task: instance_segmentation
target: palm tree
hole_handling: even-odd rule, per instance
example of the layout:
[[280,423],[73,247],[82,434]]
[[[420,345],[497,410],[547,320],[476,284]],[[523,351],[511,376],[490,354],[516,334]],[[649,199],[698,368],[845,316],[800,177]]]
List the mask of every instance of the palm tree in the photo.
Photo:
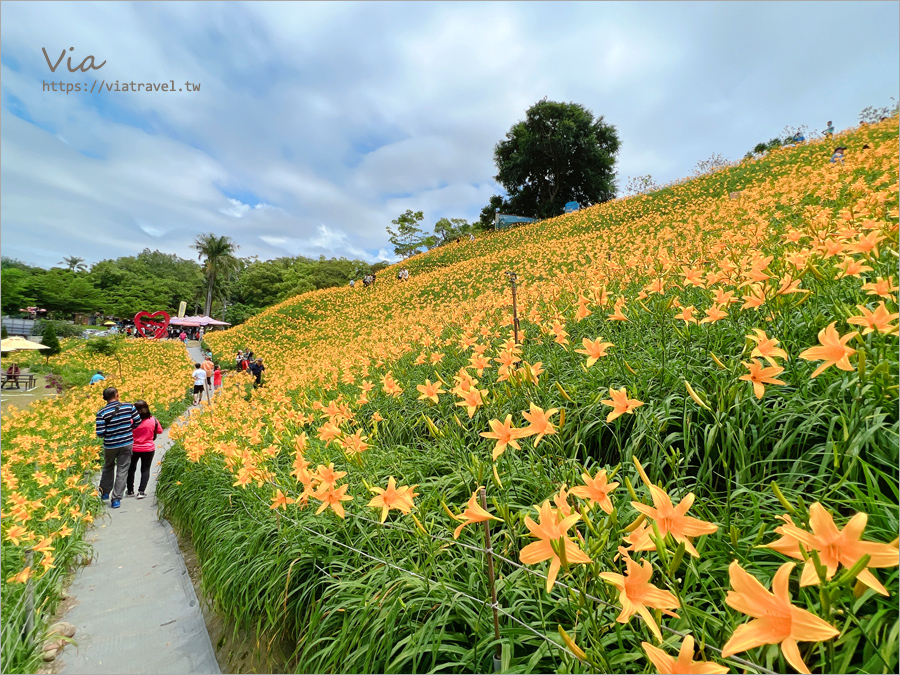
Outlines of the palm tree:
[[66,266],[69,270],[74,272],[87,270],[87,265],[83,264],[85,259],[74,256],[64,257],[58,264]]
[[199,252],[198,259],[202,260],[205,258],[203,269],[208,281],[207,294],[204,315],[210,315],[216,278],[220,275],[228,276],[239,268],[240,262],[234,254],[239,247],[227,236],[218,236],[211,233],[198,236],[195,242],[191,247]]

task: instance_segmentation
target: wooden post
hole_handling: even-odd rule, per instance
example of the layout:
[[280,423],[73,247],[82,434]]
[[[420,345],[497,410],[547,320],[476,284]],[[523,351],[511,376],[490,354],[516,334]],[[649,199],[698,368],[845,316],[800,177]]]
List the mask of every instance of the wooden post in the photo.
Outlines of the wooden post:
[[507,274],[510,280],[512,292],[513,327],[514,329],[514,340],[517,345],[519,343],[518,334],[519,320],[518,322],[517,313],[516,286],[517,277],[516,273],[512,271],[508,271]]
[[[495,652],[493,659],[495,672],[501,672],[501,650],[498,613],[491,539],[489,521],[485,519],[484,523],[485,545],[486,556],[488,565],[488,575],[491,592],[493,619],[495,637],[496,641]],[[486,493],[485,488],[481,486],[480,493],[480,499],[483,510],[487,510]]]

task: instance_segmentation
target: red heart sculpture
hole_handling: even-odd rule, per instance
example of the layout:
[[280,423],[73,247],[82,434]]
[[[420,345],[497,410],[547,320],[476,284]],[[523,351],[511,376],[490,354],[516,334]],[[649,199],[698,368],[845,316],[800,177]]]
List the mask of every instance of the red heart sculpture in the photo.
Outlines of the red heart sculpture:
[[[164,311],[158,311],[152,314],[146,311],[142,311],[135,315],[134,321],[137,332],[145,338],[154,339],[159,339],[167,336],[167,330],[170,320],[170,316]],[[158,320],[154,317],[160,317]]]

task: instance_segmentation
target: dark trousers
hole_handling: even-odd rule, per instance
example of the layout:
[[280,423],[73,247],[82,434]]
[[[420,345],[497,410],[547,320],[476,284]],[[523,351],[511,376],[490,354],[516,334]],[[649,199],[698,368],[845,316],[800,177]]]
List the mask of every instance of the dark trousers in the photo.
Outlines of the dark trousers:
[[127,492],[134,492],[134,481],[138,463],[141,464],[139,488],[138,492],[145,492],[149,480],[152,463],[155,451],[148,452],[132,452],[132,458],[127,477]]
[[124,496],[126,477],[131,462],[132,444],[116,448],[104,448],[104,466],[101,474],[100,487],[103,494],[110,494],[113,500],[120,499]]

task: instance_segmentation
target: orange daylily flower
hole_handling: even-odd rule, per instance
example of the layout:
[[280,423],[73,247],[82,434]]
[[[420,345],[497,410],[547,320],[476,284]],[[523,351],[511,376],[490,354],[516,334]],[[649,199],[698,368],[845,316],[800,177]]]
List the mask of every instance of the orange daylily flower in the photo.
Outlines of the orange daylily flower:
[[471,367],[475,368],[477,373],[479,377],[482,377],[484,369],[490,366],[490,359],[481,355],[473,355],[470,359],[470,363]]
[[26,541],[31,539],[33,535],[29,530],[19,525],[13,525],[5,534],[6,538],[14,545],[18,546],[24,540]]
[[[888,544],[860,540],[868,519],[867,514],[862,512],[855,514],[840,531],[837,527],[832,516],[817,502],[810,506],[810,528],[813,532],[808,532],[796,526],[788,518],[785,525],[778,528],[784,536],[802,544],[808,550],[818,550],[820,561],[827,571],[826,578],[831,580],[840,564],[849,569],[866,554],[871,558],[866,569],[859,573],[857,579],[882,595],[887,596],[888,592],[868,568],[892,567],[900,564],[900,558],[897,547]],[[817,585],[820,581],[812,560],[808,560],[802,570],[800,586]],[[777,548],[778,541],[768,546],[782,552],[791,557],[802,559],[799,548]]]
[[316,471],[313,475],[314,480],[318,485],[318,489],[325,489],[334,488],[339,479],[347,475],[347,471],[334,471],[334,463],[332,462],[326,467],[323,465],[319,465]]
[[397,487],[394,477],[390,476],[387,488],[373,487],[369,489],[377,495],[368,504],[369,507],[382,508],[381,522],[384,523],[390,509],[395,509],[400,510],[403,514],[408,514],[414,506],[413,499],[418,495],[413,491],[417,485]]
[[858,276],[864,272],[872,271],[872,268],[867,265],[862,260],[858,261],[850,257],[846,257],[838,266],[842,273],[836,275],[840,278],[853,277]]
[[[700,557],[692,542],[693,538],[714,533],[719,528],[715,524],[685,515],[695,500],[694,493],[688,493],[677,506],[673,506],[671,499],[665,491],[651,483],[640,463],[635,459],[635,463],[643,481],[650,491],[654,508],[639,502],[631,502],[632,506],[644,516],[655,521],[661,537],[664,538],[670,533],[676,541],[685,544],[685,550],[694,557]],[[630,545],[629,550],[636,551],[654,550],[656,546],[651,539],[652,528],[644,527],[634,531],[624,538]]]
[[497,441],[492,452],[492,459],[495,461],[505,450],[508,445],[516,449],[521,449],[516,439],[525,437],[524,429],[512,427],[512,415],[508,413],[503,423],[496,419],[490,421],[491,432],[482,432],[478,435],[488,439],[493,439]]
[[727,667],[710,661],[693,661],[694,651],[694,638],[690,635],[686,635],[683,641],[677,659],[671,656],[662,650],[646,642],[641,643],[648,657],[660,675],[718,675],[730,672]]
[[763,398],[765,391],[765,384],[783,385],[786,382],[774,378],[778,375],[783,372],[784,368],[775,366],[769,367],[764,367],[760,361],[754,359],[747,363],[741,362],[750,372],[739,377],[739,380],[752,382],[755,396],[759,399]]
[[535,448],[545,435],[551,435],[556,433],[556,429],[548,419],[560,410],[553,407],[545,412],[545,411],[533,403],[530,403],[530,412],[523,412],[522,416],[530,423],[528,427],[521,428],[522,438],[529,437],[533,435],[538,435],[534,442]]
[[534,564],[551,559],[545,591],[549,593],[555,581],[562,562],[550,542],[555,542],[564,547],[567,563],[572,564],[589,563],[593,561],[572,541],[566,535],[570,527],[581,518],[580,514],[575,514],[558,521],[550,504],[550,500],[546,500],[540,507],[534,507],[539,513],[540,523],[536,524],[530,517],[526,516],[524,520],[526,526],[532,536],[541,540],[527,545],[520,551],[520,561],[524,564]]
[[867,292],[868,295],[874,295],[882,297],[886,299],[894,299],[894,294],[899,290],[895,283],[893,277],[891,275],[886,279],[878,276],[876,282],[870,282],[863,285],[860,289]]
[[692,285],[701,288],[705,288],[703,280],[702,271],[685,267],[682,267],[682,271],[685,285]]
[[886,238],[876,232],[871,232],[865,235],[860,234],[858,241],[847,246],[847,250],[850,252],[867,254],[870,253],[878,259],[879,253],[877,246],[878,242]]
[[609,572],[600,572],[599,577],[619,590],[619,600],[622,606],[622,610],[616,620],[620,623],[627,623],[636,612],[642,617],[658,641],[662,640],[661,632],[649,609],[658,609],[670,616],[678,616],[669,610],[676,609],[680,606],[676,597],[669,591],[661,589],[650,583],[654,568],[648,560],[640,564],[632,559],[621,546],[619,550],[626,563],[626,575]]
[[606,356],[606,350],[614,345],[609,342],[603,342],[603,337],[599,337],[593,341],[587,338],[583,338],[582,342],[585,349],[579,349],[573,350],[577,353],[584,354],[588,356],[586,367],[591,367],[598,359]]
[[26,583],[31,575],[32,569],[30,566],[25,568],[17,574],[11,576],[6,579],[7,583]]
[[793,279],[790,273],[784,275],[780,281],[779,289],[776,291],[776,295],[782,295],[796,293],[809,293],[808,289],[801,289],[800,287],[801,279]]
[[345,517],[345,513],[342,502],[353,500],[353,497],[345,494],[348,487],[347,483],[339,487],[333,487],[323,490],[317,490],[312,496],[322,501],[322,502],[315,514],[319,514],[327,508],[331,507],[336,514],[343,519]]
[[854,369],[849,362],[849,356],[855,353],[854,349],[847,347],[846,343],[858,334],[855,330],[841,337],[835,328],[836,322],[833,322],[818,332],[818,338],[821,346],[809,348],[800,353],[799,357],[805,360],[821,360],[825,361],[812,373],[811,378],[815,378],[827,368],[835,364],[840,370],[850,371]]
[[270,508],[272,510],[276,510],[280,508],[285,508],[286,506],[295,502],[295,500],[283,494],[281,490],[277,489],[272,501]]
[[606,421],[609,423],[624,413],[633,414],[633,410],[638,407],[645,404],[637,399],[628,399],[626,389],[624,386],[618,390],[610,388],[609,393],[612,398],[607,400],[602,400],[601,403],[613,407],[613,411],[608,414]]
[[691,305],[683,308],[681,313],[675,315],[674,319],[679,319],[684,321],[688,324],[693,323],[697,323],[697,319],[694,318],[695,310],[695,306]]
[[484,402],[482,396],[487,393],[487,390],[480,390],[476,388],[472,388],[461,395],[462,400],[454,405],[466,408],[469,418],[472,418],[477,407],[483,405]]
[[483,522],[490,519],[499,521],[502,520],[492,515],[482,508],[478,502],[479,491],[483,488],[479,487],[472,495],[469,500],[466,508],[460,516],[456,516],[457,519],[463,521],[454,531],[454,539],[458,539],[461,532],[462,528],[469,524]]
[[391,373],[389,372],[382,377],[383,391],[391,396],[396,397],[402,394],[403,390],[393,378]]
[[756,284],[749,287],[747,295],[742,296],[744,303],[741,308],[742,310],[749,309],[757,309],[764,304],[766,300],[763,286]]
[[417,400],[432,400],[435,404],[439,402],[438,394],[447,393],[442,389],[440,387],[440,383],[431,383],[430,379],[426,379],[425,384],[416,386],[417,390],[421,393]]
[[783,349],[776,347],[779,343],[778,339],[769,338],[763,330],[756,328],[752,330],[757,335],[746,335],[747,338],[756,343],[757,346],[751,352],[750,356],[764,358],[772,366],[778,366],[778,363],[773,359],[778,358],[788,359],[788,355]]
[[883,300],[873,312],[863,305],[856,305],[857,309],[861,312],[861,316],[854,316],[847,319],[847,323],[853,325],[866,326],[861,335],[869,334],[874,331],[878,331],[888,335],[897,334],[898,330],[898,326],[891,323],[900,317],[899,313],[888,313]]
[[706,310],[706,317],[700,320],[698,324],[713,323],[722,319],[728,316],[727,312],[723,311],[721,307],[717,305],[714,305]]
[[789,587],[789,577],[795,563],[788,562],[781,566],[772,579],[772,592],[767,591],[757,579],[745,571],[734,560],[728,568],[732,590],[727,593],[726,602],[731,608],[755,618],[749,622],[738,626],[722,650],[723,658],[766,644],[779,644],[786,659],[800,673],[810,673],[802,659],[797,642],[817,642],[831,639],[839,635],[839,631],[825,621],[806,610],[792,605]]
[[603,468],[592,479],[589,473],[580,474],[584,485],[572,488],[569,492],[574,495],[583,499],[588,500],[590,504],[598,504],[602,510],[609,514],[613,512],[613,505],[609,497],[609,493],[619,486],[618,482],[607,483],[607,471]]
[[624,297],[619,297],[616,301],[614,305],[614,312],[608,315],[608,320],[628,321],[628,318],[622,313],[622,309],[625,305],[625,301]]
[[52,537],[46,537],[37,544],[32,546],[32,550],[43,554],[47,554],[55,549],[52,545]]
[[318,438],[326,443],[326,446],[335,439],[339,438],[343,435],[343,431],[333,422],[329,421],[324,424],[318,431]]

